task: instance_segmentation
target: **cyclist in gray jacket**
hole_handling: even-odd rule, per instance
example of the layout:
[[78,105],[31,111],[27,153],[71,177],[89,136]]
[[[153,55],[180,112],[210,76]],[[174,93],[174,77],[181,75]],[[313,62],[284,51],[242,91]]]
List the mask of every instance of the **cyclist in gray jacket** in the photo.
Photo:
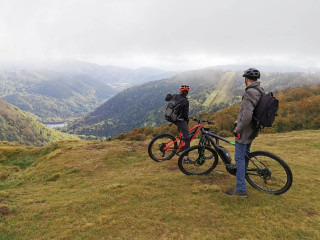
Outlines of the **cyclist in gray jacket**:
[[252,142],[254,138],[258,135],[259,129],[254,128],[252,120],[253,112],[261,96],[261,94],[257,88],[261,89],[264,92],[260,86],[260,82],[256,80],[260,78],[260,72],[254,68],[250,68],[244,72],[243,77],[245,77],[245,81],[246,87],[245,92],[243,96],[237,120],[235,123],[235,128],[234,132],[236,137],[235,154],[235,158],[237,170],[236,175],[237,184],[234,189],[226,192],[229,195],[235,195],[245,197],[247,197],[245,177],[246,166],[245,161],[245,155],[247,151],[250,152],[250,147]]

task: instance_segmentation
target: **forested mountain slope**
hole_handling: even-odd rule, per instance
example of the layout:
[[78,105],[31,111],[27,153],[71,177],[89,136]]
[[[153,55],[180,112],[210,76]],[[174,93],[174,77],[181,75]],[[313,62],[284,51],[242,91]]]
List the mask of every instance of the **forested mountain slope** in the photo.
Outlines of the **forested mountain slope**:
[[111,87],[99,81],[86,76],[63,74],[46,70],[32,71],[18,70],[16,71],[0,71],[0,97],[25,111],[32,113],[38,117],[43,121],[57,121],[81,116],[96,107],[103,101],[114,95],[116,91]]
[[[274,124],[271,128],[265,128],[261,133],[278,133],[287,132],[295,130],[301,130],[320,129],[320,85],[315,86],[303,87],[296,87],[279,92],[275,94],[280,103],[279,111]],[[237,117],[239,110],[239,105],[235,105],[221,110],[215,113],[204,113],[200,115],[200,118],[214,122],[214,124],[209,126],[212,131],[226,137],[233,135],[233,125]],[[169,133],[173,135],[177,135],[177,127],[173,124],[170,128],[168,124],[164,124],[158,127],[141,127],[125,133],[120,134],[114,137],[114,139],[127,140],[144,140],[162,133]],[[190,120],[190,126],[197,124]]]
[[40,123],[35,119],[28,114],[22,111],[16,107],[0,99],[0,141],[15,141],[21,144],[30,145],[36,145],[40,146],[60,140],[73,139],[79,139],[75,136],[69,135],[50,128]]
[[[190,115],[196,115],[207,112],[215,112],[223,108],[236,104],[241,100],[245,87],[242,72],[235,72],[207,69],[202,70],[185,72],[168,79],[150,82],[145,84],[127,89],[123,91],[107,101],[93,112],[81,119],[68,126],[67,132],[87,135],[104,136],[112,136],[122,132],[125,132],[137,127],[146,126],[156,126],[165,122],[164,115],[164,111],[166,104],[164,99],[167,92],[176,93],[181,84],[188,84],[191,88],[189,96],[190,104]],[[320,73],[262,73],[261,83],[266,91],[280,91],[291,86],[311,85],[320,82]]]

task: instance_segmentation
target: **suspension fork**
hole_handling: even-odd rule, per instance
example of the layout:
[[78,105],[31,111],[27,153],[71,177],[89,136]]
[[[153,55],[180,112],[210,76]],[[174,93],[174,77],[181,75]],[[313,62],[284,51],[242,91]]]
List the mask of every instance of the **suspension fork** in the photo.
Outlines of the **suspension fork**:
[[[247,168],[249,160],[251,162],[252,162],[253,165],[260,171],[261,169],[249,156],[250,153],[248,152],[247,151],[245,156],[247,160],[248,159],[247,163],[245,164],[247,165],[246,168]],[[252,157],[266,168],[268,169],[266,165],[260,160],[256,157]]]

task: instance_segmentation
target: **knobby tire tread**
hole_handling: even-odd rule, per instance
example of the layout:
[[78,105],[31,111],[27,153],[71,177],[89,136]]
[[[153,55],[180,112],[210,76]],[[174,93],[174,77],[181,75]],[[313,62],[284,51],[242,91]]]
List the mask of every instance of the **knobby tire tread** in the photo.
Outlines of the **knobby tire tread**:
[[216,151],[212,148],[207,146],[206,147],[205,146],[206,150],[212,151],[210,152],[212,153],[214,158],[215,158],[213,163],[211,167],[206,171],[201,173],[192,173],[186,170],[183,166],[183,159],[185,155],[194,150],[197,150],[199,153],[200,146],[194,146],[192,147],[187,149],[183,152],[179,158],[178,162],[178,166],[179,168],[184,174],[189,175],[204,175],[209,173],[217,166],[218,162],[218,155]]
[[170,160],[175,154],[178,147],[177,142],[174,143],[174,151],[168,156],[166,158],[160,159],[156,157],[155,156],[152,152],[152,147],[156,140],[163,138],[169,138],[173,141],[175,141],[175,137],[169,134],[161,134],[152,139],[150,143],[149,144],[148,149],[148,153],[151,159],[157,162],[161,162],[165,160]]
[[[287,175],[287,180],[286,185],[282,188],[278,190],[270,191],[272,190],[265,189],[260,186],[259,185],[254,183],[254,182],[246,172],[246,177],[245,177],[248,183],[253,187],[261,191],[272,194],[277,195],[283,194],[284,193],[289,190],[292,185],[293,181],[293,177],[292,172],[290,168],[286,162],[279,157],[271,153],[263,151],[258,151],[254,152],[251,152],[249,156],[251,160],[252,157],[263,156],[268,157],[273,160],[278,162],[284,169]],[[249,160],[250,159],[246,159],[247,164]]]

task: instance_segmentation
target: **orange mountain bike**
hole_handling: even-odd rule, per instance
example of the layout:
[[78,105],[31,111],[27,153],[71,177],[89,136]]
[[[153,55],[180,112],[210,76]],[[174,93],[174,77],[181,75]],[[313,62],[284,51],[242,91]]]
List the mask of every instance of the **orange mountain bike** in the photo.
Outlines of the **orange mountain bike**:
[[[183,135],[179,130],[179,136],[175,137],[169,134],[163,134],[159,135],[152,139],[148,147],[148,152],[150,157],[155,161],[160,162],[166,160],[170,160],[175,154],[180,155],[178,154],[184,150],[185,143],[183,140]],[[202,132],[201,129],[209,131],[209,128],[204,128],[204,123],[213,124],[209,121],[205,121],[200,119],[190,118],[198,123],[198,124],[194,126],[189,129],[190,137],[190,143],[197,136],[199,132]],[[209,142],[205,143],[201,143],[207,139],[203,138],[200,138],[199,145],[203,145],[203,144],[207,145],[211,144]]]

